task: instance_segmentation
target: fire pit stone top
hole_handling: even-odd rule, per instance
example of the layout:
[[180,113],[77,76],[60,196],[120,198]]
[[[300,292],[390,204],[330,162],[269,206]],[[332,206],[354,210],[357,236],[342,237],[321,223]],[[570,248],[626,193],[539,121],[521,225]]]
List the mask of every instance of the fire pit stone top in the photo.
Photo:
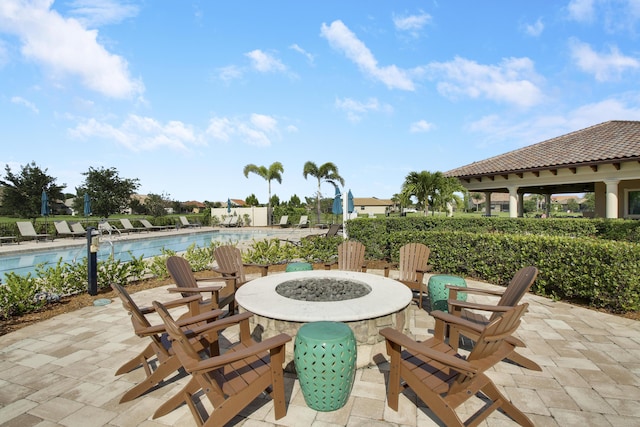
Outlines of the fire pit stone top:
[[[275,319],[296,322],[331,321],[355,321],[380,317],[403,309],[412,301],[412,293],[408,287],[397,281],[373,274],[334,270],[312,270],[275,274],[255,279],[243,285],[236,293],[236,299],[239,305],[245,309],[258,315]],[[319,279],[334,279],[341,283],[352,281],[357,286],[364,285],[372,290],[360,297],[336,301],[304,301],[285,297],[276,291],[276,287],[285,282],[309,280],[316,283]]]

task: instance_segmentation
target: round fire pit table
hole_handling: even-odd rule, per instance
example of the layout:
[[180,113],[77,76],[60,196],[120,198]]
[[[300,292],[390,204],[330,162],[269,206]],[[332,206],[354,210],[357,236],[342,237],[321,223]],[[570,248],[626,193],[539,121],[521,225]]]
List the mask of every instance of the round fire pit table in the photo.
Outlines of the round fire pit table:
[[[456,276],[446,275],[432,275],[428,282],[428,293],[430,304],[430,311],[437,310],[448,312],[448,305],[447,301],[449,297],[449,291],[446,285],[450,285],[462,287],[467,287],[466,282],[464,278]],[[466,301],[466,293],[458,293],[457,300]]]
[[294,351],[294,361],[297,374],[305,401],[309,407],[315,410],[327,412],[342,408],[346,403],[353,385],[356,367],[356,342],[353,332],[345,323],[323,321],[308,323],[302,326],[296,335]]
[[310,271],[313,269],[312,264],[304,262],[296,262],[292,263],[289,263],[286,267],[285,271],[287,272],[306,271]]

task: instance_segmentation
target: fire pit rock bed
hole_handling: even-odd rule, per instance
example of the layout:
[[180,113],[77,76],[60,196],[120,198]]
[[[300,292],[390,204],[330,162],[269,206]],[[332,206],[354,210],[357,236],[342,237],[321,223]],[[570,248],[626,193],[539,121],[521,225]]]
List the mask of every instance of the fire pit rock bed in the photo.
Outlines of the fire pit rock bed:
[[[373,358],[377,353],[385,354],[384,341],[378,332],[381,328],[390,327],[406,333],[408,329],[406,318],[406,310],[412,299],[412,294],[409,288],[397,281],[373,274],[334,270],[314,270],[275,274],[255,279],[242,286],[236,293],[236,299],[241,309],[255,313],[250,321],[254,337],[258,339],[265,339],[283,332],[295,337],[299,328],[306,323],[322,321],[344,322],[353,330],[357,345],[357,368],[374,364]],[[287,346],[287,369],[293,370],[293,342]],[[298,296],[299,300],[281,295],[282,290]],[[331,301],[326,300],[329,294],[337,294],[341,300]],[[301,296],[305,289],[314,296]],[[309,298],[322,299],[310,302]]]

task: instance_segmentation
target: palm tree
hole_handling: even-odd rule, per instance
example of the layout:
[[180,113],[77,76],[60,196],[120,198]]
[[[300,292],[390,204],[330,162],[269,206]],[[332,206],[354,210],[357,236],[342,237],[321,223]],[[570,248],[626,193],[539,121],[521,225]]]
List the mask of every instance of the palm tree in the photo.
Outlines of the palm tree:
[[440,172],[436,172],[437,176],[435,186],[435,191],[432,197],[433,203],[436,208],[441,211],[448,211],[447,206],[449,203],[458,206],[462,204],[462,199],[455,193],[465,191],[465,189],[457,178],[443,176]]
[[424,208],[425,216],[428,214],[429,198],[435,194],[436,188],[436,184],[441,176],[441,172],[432,173],[428,171],[423,171],[421,172],[410,172],[406,177],[402,187],[402,193],[407,196],[412,196],[416,198],[418,202],[418,206]]
[[303,167],[303,176],[306,180],[309,175],[317,178],[317,220],[320,224],[321,206],[320,208],[321,190],[321,182],[323,181],[331,183],[335,187],[337,187],[336,181],[337,182],[344,186],[344,179],[339,174],[337,166],[330,162],[325,163],[318,167],[313,161],[307,161]]
[[275,179],[280,183],[282,182],[282,175],[281,175],[284,171],[282,164],[279,162],[274,162],[268,168],[264,166],[257,166],[253,164],[249,164],[245,166],[243,172],[244,176],[248,178],[249,173],[254,173],[260,176],[265,179],[268,183],[268,194],[269,198],[268,207],[268,225],[271,225],[271,181]]

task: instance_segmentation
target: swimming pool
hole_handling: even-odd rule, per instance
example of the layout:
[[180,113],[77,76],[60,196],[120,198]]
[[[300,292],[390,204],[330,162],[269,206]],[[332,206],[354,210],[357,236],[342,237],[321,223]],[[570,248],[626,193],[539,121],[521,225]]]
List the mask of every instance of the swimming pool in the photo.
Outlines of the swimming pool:
[[[135,257],[149,258],[162,254],[162,248],[184,253],[191,244],[201,247],[206,247],[213,241],[217,241],[227,244],[232,244],[277,237],[281,233],[275,230],[227,231],[196,232],[188,234],[183,234],[159,236],[150,235],[144,238],[127,240],[112,239],[114,257],[121,261],[128,261]],[[25,277],[28,273],[35,273],[36,265],[55,266],[59,259],[67,263],[72,263],[86,258],[87,253],[86,244],[79,244],[78,246],[19,252],[0,255],[0,277],[3,281],[6,274],[10,271]],[[112,250],[112,246],[107,239],[103,239],[98,254],[98,261],[108,258]]]

